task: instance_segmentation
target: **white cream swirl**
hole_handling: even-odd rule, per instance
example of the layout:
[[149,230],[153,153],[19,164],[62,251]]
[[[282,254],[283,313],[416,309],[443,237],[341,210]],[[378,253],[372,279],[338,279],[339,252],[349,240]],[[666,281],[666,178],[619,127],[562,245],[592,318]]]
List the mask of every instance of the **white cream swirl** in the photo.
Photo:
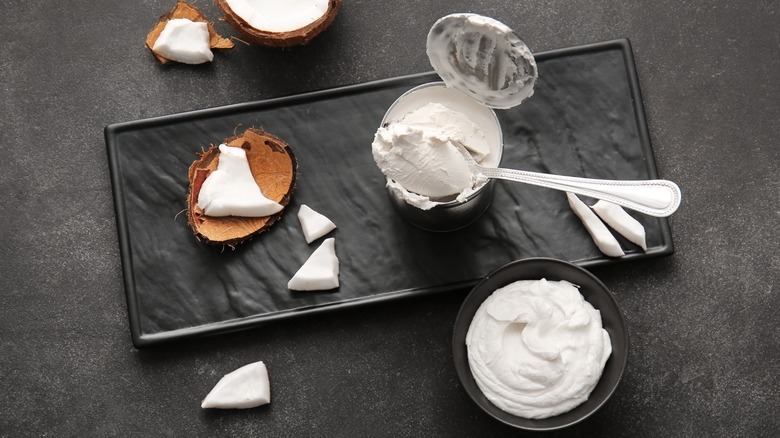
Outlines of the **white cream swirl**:
[[485,300],[475,314],[466,337],[469,365],[477,384],[488,399],[500,409],[517,416],[532,419],[548,418],[568,411],[584,402],[597,384],[612,350],[609,334],[603,329],[600,312],[584,299],[577,287],[566,281],[548,281],[544,280],[517,281],[497,290]]

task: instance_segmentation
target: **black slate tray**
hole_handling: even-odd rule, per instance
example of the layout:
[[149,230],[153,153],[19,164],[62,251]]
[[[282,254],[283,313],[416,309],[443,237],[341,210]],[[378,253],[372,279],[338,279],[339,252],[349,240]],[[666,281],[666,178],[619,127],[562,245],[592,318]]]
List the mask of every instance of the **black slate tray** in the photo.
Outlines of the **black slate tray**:
[[[479,221],[460,231],[442,234],[423,231],[405,222],[394,211],[384,187],[384,177],[372,161],[371,141],[386,109],[403,92],[416,85],[440,80],[433,72],[293,96],[110,125],[105,130],[132,338],[137,348],[172,340],[241,329],[284,318],[383,300],[462,289],[505,262],[531,256],[552,257],[590,266],[671,254],[674,248],[667,220],[634,214],[646,227],[649,249],[645,252],[623,240],[627,255],[619,259],[606,258],[598,251],[577,218],[572,213],[562,192],[498,180],[493,204]],[[540,78],[533,97],[515,109],[497,111],[504,131],[505,149],[502,166],[593,178],[636,179],[658,178],[648,134],[630,43],[625,39],[536,54]],[[200,150],[250,126],[261,127],[288,141],[299,160],[299,184],[282,220],[263,235],[232,250],[208,246],[196,240],[186,223],[187,169]],[[285,284],[320,242],[306,245],[295,214],[303,203],[331,218],[339,227],[333,234],[341,264],[341,287],[335,292],[290,292]]]

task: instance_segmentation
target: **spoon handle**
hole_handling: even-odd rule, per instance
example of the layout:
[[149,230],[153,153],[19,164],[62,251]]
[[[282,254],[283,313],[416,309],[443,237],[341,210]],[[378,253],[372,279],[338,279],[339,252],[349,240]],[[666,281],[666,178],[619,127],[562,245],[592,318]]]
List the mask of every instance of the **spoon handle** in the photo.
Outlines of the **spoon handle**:
[[569,192],[604,200],[649,215],[659,217],[667,217],[674,213],[680,205],[681,197],[680,189],[674,182],[666,180],[610,180],[594,179],[563,176],[501,168],[489,168],[479,166],[480,173],[489,178],[497,178],[530,184]]

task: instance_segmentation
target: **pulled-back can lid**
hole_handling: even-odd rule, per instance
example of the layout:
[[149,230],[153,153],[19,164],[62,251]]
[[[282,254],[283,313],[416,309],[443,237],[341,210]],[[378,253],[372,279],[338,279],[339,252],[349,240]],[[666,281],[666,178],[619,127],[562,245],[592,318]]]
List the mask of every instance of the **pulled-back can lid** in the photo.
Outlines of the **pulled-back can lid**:
[[460,13],[445,16],[438,20],[429,31],[427,39],[427,54],[433,67],[447,86],[459,89],[479,101],[492,108],[510,108],[516,106],[532,95],[537,78],[537,66],[532,53],[522,40],[506,25],[494,19],[476,14]]

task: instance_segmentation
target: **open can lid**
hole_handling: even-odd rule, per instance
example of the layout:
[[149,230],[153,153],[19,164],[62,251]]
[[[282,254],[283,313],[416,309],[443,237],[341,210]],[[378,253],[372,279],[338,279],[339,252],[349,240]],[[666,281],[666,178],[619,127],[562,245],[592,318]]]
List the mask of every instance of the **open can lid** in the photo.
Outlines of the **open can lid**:
[[475,14],[459,13],[445,16],[437,21],[429,31],[427,39],[427,54],[433,67],[447,86],[459,89],[479,101],[490,107],[504,109],[516,106],[532,95],[537,78],[537,66],[531,51],[509,27],[495,19]]

